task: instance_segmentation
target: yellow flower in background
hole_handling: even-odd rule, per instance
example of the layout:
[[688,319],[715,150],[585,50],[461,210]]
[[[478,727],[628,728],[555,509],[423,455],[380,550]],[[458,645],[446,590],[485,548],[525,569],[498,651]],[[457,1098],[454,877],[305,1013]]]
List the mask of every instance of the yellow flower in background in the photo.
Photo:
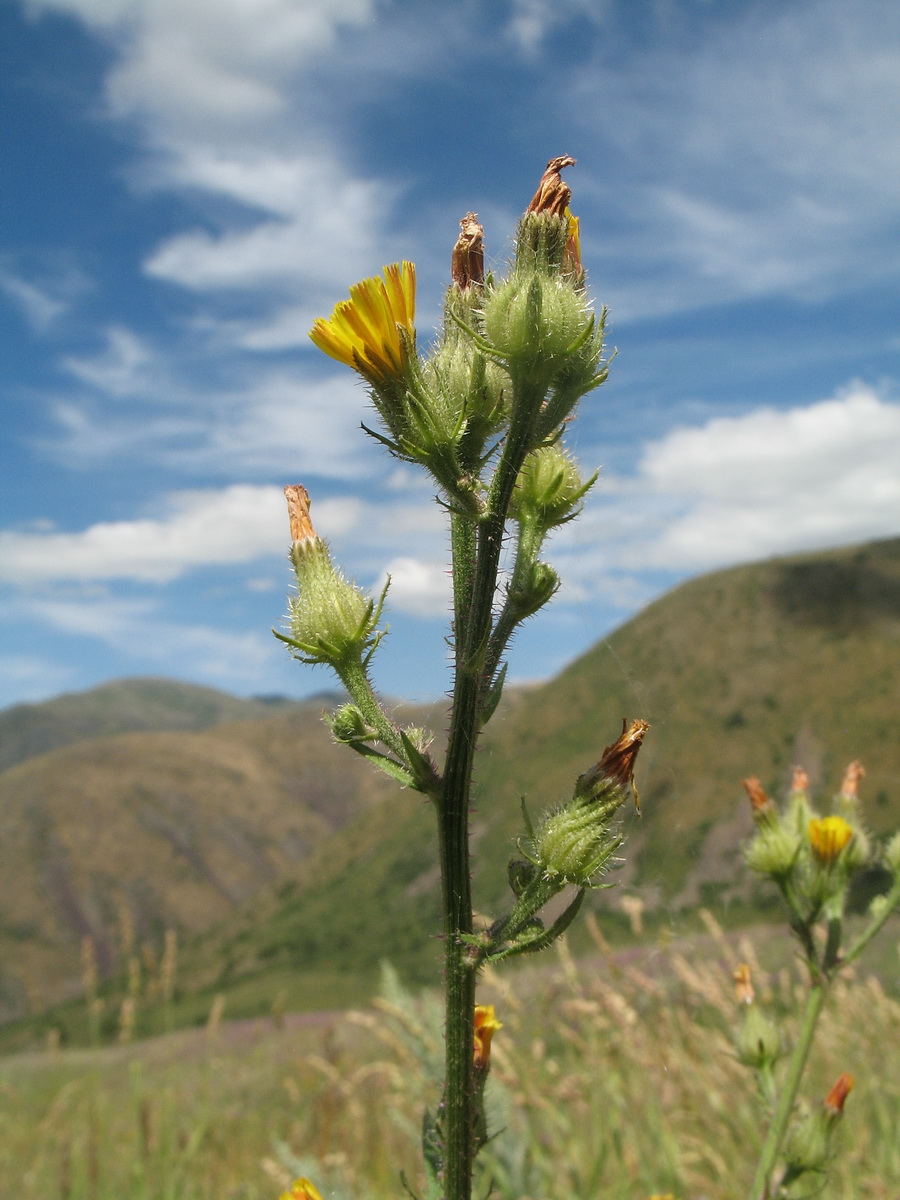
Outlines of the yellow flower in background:
[[278,1200],[323,1200],[318,1190],[310,1180],[301,1177],[294,1182],[289,1191],[284,1192]]
[[404,367],[404,352],[401,328],[411,339],[414,335],[415,301],[415,265],[406,261],[383,268],[384,278],[372,277],[353,285],[350,290],[350,299],[337,303],[330,319],[318,318],[309,335],[314,344],[331,357],[355,369],[373,386],[402,374]]
[[476,1068],[486,1069],[490,1063],[490,1048],[493,1034],[502,1027],[502,1023],[495,1019],[495,1010],[493,1005],[476,1005],[474,1013],[475,1020],[474,1033],[474,1063]]
[[814,853],[821,862],[829,865],[835,862],[841,852],[848,844],[853,836],[853,829],[843,818],[835,816],[810,820],[808,828],[810,841]]

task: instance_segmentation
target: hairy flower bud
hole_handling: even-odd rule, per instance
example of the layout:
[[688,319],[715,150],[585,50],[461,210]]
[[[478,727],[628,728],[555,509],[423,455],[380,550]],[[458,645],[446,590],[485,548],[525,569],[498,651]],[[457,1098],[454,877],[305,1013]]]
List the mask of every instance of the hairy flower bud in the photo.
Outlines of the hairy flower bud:
[[745,1065],[757,1070],[764,1070],[772,1067],[781,1055],[782,1047],[780,1032],[772,1018],[762,1011],[757,1003],[749,1003],[744,1006],[743,1017],[737,1039],[737,1052],[739,1060]]
[[531,523],[542,533],[571,520],[580,513],[583,497],[597,479],[597,472],[585,483],[575,461],[559,443],[555,441],[552,445],[539,447],[527,456],[519,473],[510,509],[513,518],[523,524]]
[[297,582],[297,595],[290,598],[288,619],[290,636],[285,639],[302,662],[330,665],[340,673],[349,663],[360,663],[373,650],[381,635],[376,628],[381,609],[333,566],[326,543],[317,535],[309,517],[309,496],[301,485],[284,488],[288,506],[292,537],[290,555]]
[[748,865],[752,870],[778,878],[787,876],[792,870],[797,859],[801,844],[801,838],[777,819],[760,826],[756,835],[746,848],[745,855]]

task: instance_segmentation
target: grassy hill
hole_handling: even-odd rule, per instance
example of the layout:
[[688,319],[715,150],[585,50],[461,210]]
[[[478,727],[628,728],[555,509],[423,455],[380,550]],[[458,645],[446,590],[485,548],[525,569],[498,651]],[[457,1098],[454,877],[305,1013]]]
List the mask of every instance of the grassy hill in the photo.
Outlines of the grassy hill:
[[[228,721],[262,717],[272,711],[273,703],[257,699],[242,699],[205,687],[161,678],[141,678],[111,681],[85,692],[66,694],[41,703],[15,705],[0,712],[0,771],[27,759],[82,740],[125,732],[160,730],[203,730]],[[275,700],[275,704],[284,705],[290,702]]]
[[[291,1006],[319,1007],[361,998],[387,956],[411,979],[434,980],[440,959],[433,814],[417,795],[399,791],[347,751],[331,745],[321,720],[293,713],[191,733],[131,734],[45,754],[0,775],[3,862],[0,866],[2,985],[6,1012],[21,1012],[42,979],[76,986],[78,933],[89,929],[110,969],[118,970],[122,896],[143,937],[171,924],[197,937],[184,947],[178,976],[184,1017],[203,1013],[215,992],[226,991],[231,1014],[265,1009],[280,992]],[[575,779],[617,734],[623,717],[643,716],[653,725],[637,767],[644,816],[628,815],[627,865],[618,878],[669,912],[698,901],[740,907],[753,893],[739,850],[751,824],[739,779],[756,772],[775,795],[783,791],[793,762],[804,764],[819,795],[835,790],[846,762],[861,757],[868,770],[863,793],[868,820],[876,833],[900,826],[900,752],[895,723],[900,704],[900,538],[821,554],[793,557],[722,571],[691,581],[661,598],[546,684],[510,696],[479,751],[474,837],[476,904],[494,914],[507,898],[505,866],[521,824],[519,801],[524,794],[533,814],[567,796]],[[591,902],[608,906],[618,893],[602,891]]]
[[92,938],[101,974],[115,971],[145,943],[158,955],[164,929],[173,928],[186,936],[207,928],[261,890],[295,873],[314,846],[394,792],[390,782],[373,774],[361,760],[336,753],[318,709],[308,706],[260,719],[220,725],[202,732],[142,732],[85,740],[17,764],[0,775],[0,1016],[10,1016],[39,1008],[81,988],[81,938]]
[[[595,760],[620,729],[623,716],[642,716],[653,724],[637,767],[644,816],[628,815],[627,867],[618,878],[672,910],[699,902],[740,906],[754,891],[740,851],[752,825],[740,779],[755,772],[776,796],[784,791],[793,762],[806,766],[816,795],[835,792],[845,764],[858,756],[868,768],[863,792],[868,820],[876,833],[900,826],[900,752],[895,721],[900,705],[900,539],[860,547],[736,568],[695,579],[658,600],[548,683],[514,696],[485,739],[478,761],[477,811],[472,815],[476,905],[493,914],[508,901],[505,866],[521,826],[519,799],[524,795],[533,814],[567,796],[575,777]],[[435,978],[439,957],[433,817],[417,798],[399,792],[384,806],[374,806],[361,820],[317,846],[301,876],[246,909],[199,943],[193,961],[197,986],[232,989],[243,979],[249,994],[262,994],[267,976],[303,979],[310,998],[325,977],[330,995],[342,970],[351,989],[361,975],[373,979],[379,959],[387,956],[415,979]],[[609,905],[616,892],[600,892],[594,906]]]

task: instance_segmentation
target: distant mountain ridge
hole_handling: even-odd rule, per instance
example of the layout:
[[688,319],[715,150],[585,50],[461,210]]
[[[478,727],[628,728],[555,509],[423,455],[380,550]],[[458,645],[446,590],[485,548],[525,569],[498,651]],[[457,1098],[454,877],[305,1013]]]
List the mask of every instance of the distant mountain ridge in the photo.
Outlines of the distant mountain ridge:
[[[185,990],[288,987],[292,1004],[318,1004],[326,978],[332,995],[355,994],[386,957],[414,976],[432,978],[438,959],[434,813],[414,793],[402,792],[350,752],[332,744],[317,704],[276,711],[258,702],[235,701],[248,719],[191,731],[166,729],[74,742],[0,772],[0,1014],[13,1015],[78,988],[78,938],[89,933],[112,970],[121,970],[120,913],[124,906],[141,939],[171,924],[196,938],[183,948],[181,980]],[[476,904],[495,913],[508,900],[505,867],[521,825],[521,796],[534,816],[570,793],[573,781],[616,735],[623,717],[642,716],[652,724],[637,766],[644,816],[628,815],[627,867],[618,877],[647,898],[676,906],[746,897],[751,884],[740,853],[751,822],[739,779],[756,772],[774,795],[782,792],[794,761],[806,766],[818,796],[835,790],[845,763],[858,756],[868,768],[863,791],[866,818],[876,834],[900,826],[900,538],[826,552],[771,560],[695,578],[660,598],[550,681],[510,695],[479,750],[473,832]],[[445,728],[443,711],[416,712],[413,723]]]
[[0,771],[27,759],[83,740],[127,732],[163,730],[202,730],[230,721],[270,716],[274,708],[294,703],[282,698],[242,699],[214,689],[169,679],[148,677],[109,681],[85,692],[67,693],[43,702],[18,704],[0,711]]

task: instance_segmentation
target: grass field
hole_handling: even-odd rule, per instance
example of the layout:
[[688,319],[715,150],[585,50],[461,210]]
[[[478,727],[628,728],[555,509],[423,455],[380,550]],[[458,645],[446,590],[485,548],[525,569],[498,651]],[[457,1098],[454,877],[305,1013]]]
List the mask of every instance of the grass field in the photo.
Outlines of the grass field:
[[[434,1104],[442,1048],[437,998],[427,993],[410,995],[387,973],[381,999],[369,1010],[229,1023],[213,1014],[209,1027],[96,1050],[47,1050],[0,1060],[0,1195],[31,1200],[273,1200],[296,1172],[314,1176],[326,1198],[369,1200],[402,1196],[401,1169],[415,1188],[419,1176],[417,1139],[423,1105]],[[669,1191],[679,1200],[738,1200],[745,1195],[763,1130],[751,1073],[735,1061],[730,1038],[737,1014],[730,973],[738,959],[752,962],[763,1001],[780,1013],[789,1039],[801,984],[800,969],[768,957],[757,967],[756,953],[771,955],[772,937],[724,937],[712,925],[710,937],[610,954],[595,926],[595,952],[575,962],[563,948],[553,967],[486,977],[482,997],[495,1003],[504,1027],[495,1039],[490,1101],[495,1137],[482,1154],[478,1192],[512,1200],[640,1200]],[[900,1193],[900,1006],[875,977],[859,974],[839,983],[820,1029],[805,1095],[818,1102],[841,1071],[850,1070],[858,1081],[847,1105],[832,1175],[823,1195],[848,1200],[894,1200]],[[897,946],[889,947],[895,975]]]

